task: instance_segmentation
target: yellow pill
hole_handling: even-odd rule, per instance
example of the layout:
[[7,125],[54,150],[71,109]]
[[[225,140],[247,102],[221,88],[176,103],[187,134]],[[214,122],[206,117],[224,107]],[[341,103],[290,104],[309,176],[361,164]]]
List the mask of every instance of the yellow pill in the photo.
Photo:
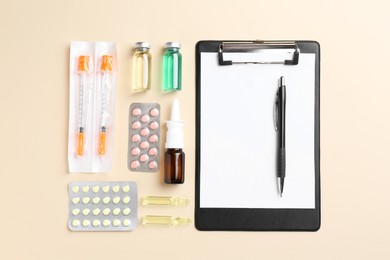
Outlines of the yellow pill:
[[93,201],[94,204],[98,204],[100,202],[100,198],[98,197],[94,197],[92,201]]
[[77,227],[80,225],[80,221],[76,219],[77,220],[73,220],[72,222],[72,226]]
[[130,202],[130,198],[131,197],[127,196],[123,198],[123,203],[127,204],[128,203]]
[[114,204],[118,204],[120,201],[120,197],[115,197],[114,199],[113,197],[113,202]]
[[126,226],[124,227],[130,226],[131,222],[129,219],[125,219],[124,221],[123,219],[123,226]]
[[80,188],[80,187],[76,185],[77,186],[73,186],[72,191],[75,193],[79,192]]
[[107,216],[108,215],[110,214],[110,209],[109,208],[105,208],[103,211],[103,215]]
[[93,220],[92,224],[95,228],[96,227],[100,225],[100,221],[96,219],[94,220]]
[[103,225],[104,227],[108,227],[110,224],[110,220],[107,219],[103,221]]
[[93,213],[94,217],[95,216],[99,215],[100,211],[100,210],[101,209],[98,208],[94,209],[92,213]]
[[113,226],[118,227],[120,224],[121,223],[120,220],[116,219],[113,221]]
[[94,193],[95,193],[99,192],[100,188],[100,187],[96,185],[96,187],[95,185],[92,189]]
[[84,197],[82,200],[84,204],[86,204],[90,202],[90,198],[88,197]]
[[123,209],[123,214],[127,216],[127,214],[128,216],[130,212],[130,208],[127,208]]
[[129,192],[130,190],[130,186],[128,185],[126,185],[122,187],[123,192]]
[[82,213],[85,217],[86,216],[90,213],[90,209],[86,208],[87,209],[83,209]]
[[119,215],[120,211],[120,209],[119,208],[115,208],[113,211],[113,215]]
[[103,202],[104,204],[108,204],[110,201],[110,197],[105,197],[104,199],[103,197]]
[[75,217],[76,216],[80,213],[80,209],[76,208],[72,210],[72,213]]
[[88,220],[83,220],[82,224],[85,228],[86,227],[90,225],[90,221]]
[[115,193],[119,192],[120,188],[119,185],[115,185],[112,189]]
[[84,186],[82,189],[83,192],[86,193],[89,191],[90,187],[88,186]]
[[80,202],[80,198],[78,197],[74,197],[72,200],[73,204],[78,204]]
[[105,185],[107,186],[103,186],[102,191],[103,189],[104,194],[105,193],[109,192],[109,185]]

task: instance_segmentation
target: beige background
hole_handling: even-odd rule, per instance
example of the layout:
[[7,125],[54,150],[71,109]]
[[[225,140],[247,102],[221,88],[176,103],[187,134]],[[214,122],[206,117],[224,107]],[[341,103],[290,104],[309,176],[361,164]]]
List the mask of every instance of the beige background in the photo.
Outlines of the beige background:
[[[390,125],[388,117],[390,88],[388,81],[390,53],[389,6],[388,1],[314,1],[310,0],[280,1],[106,1],[97,0],[41,1],[0,0],[0,83],[1,91],[0,114],[1,126],[0,245],[0,259],[238,259],[389,259],[390,205],[388,187],[390,182],[389,167]],[[146,214],[168,214],[193,218],[195,136],[194,123],[195,91],[195,43],[202,39],[313,39],[321,43],[321,173],[322,195],[322,227],[317,233],[233,232],[199,232],[193,227],[160,228],[140,226],[132,233],[72,233],[67,230],[67,184],[72,181],[134,180],[138,183],[140,197],[153,194],[187,197],[192,199],[191,207],[183,208],[139,208],[140,217]],[[117,88],[116,146],[113,171],[108,174],[68,174],[67,163],[69,48],[71,40],[100,41],[116,41],[118,47],[119,77]],[[128,172],[126,164],[128,109],[131,102],[159,102],[164,110],[162,116],[164,122],[168,116],[168,107],[175,95],[183,104],[183,118],[186,122],[185,134],[187,162],[185,184],[181,186],[167,186],[162,184],[162,174],[136,174]],[[153,91],[135,96],[129,90],[131,57],[130,52],[133,42],[143,40],[151,42],[153,59]],[[183,46],[183,92],[163,95],[159,89],[161,83],[160,74],[162,43],[172,40],[180,41]]]

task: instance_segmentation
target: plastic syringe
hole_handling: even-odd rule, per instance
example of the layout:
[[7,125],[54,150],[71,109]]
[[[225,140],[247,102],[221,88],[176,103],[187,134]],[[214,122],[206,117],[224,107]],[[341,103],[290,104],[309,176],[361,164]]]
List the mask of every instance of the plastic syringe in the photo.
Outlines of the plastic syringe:
[[106,154],[106,145],[107,125],[106,119],[108,116],[108,89],[110,88],[110,84],[109,75],[112,71],[112,66],[113,56],[105,55],[102,56],[101,70],[103,74],[101,93],[101,107],[100,128],[99,139],[98,152],[101,156],[102,155]]
[[84,153],[85,135],[84,116],[84,99],[85,89],[87,82],[87,75],[90,71],[90,56],[79,56],[78,63],[78,72],[80,73],[79,92],[78,116],[77,137],[77,141],[76,154],[81,157]]

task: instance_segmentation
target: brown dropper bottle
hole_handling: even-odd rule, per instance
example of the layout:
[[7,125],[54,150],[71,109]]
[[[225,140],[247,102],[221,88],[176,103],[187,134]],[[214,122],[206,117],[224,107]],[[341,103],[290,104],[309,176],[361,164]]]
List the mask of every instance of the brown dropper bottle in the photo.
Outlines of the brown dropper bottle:
[[170,121],[167,121],[167,133],[165,146],[166,150],[164,160],[164,182],[167,184],[180,184],[184,183],[185,163],[185,155],[182,149],[184,148],[184,138],[183,134],[184,122],[180,120],[180,107],[179,102],[176,98],[172,104],[171,117]]

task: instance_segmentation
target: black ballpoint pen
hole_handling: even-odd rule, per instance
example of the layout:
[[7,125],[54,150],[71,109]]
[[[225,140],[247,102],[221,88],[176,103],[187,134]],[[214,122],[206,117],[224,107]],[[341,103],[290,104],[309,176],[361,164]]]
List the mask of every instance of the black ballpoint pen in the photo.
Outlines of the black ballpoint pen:
[[280,195],[282,197],[284,187],[284,183],[286,168],[286,164],[285,141],[285,135],[286,125],[285,120],[286,112],[285,114],[286,108],[286,90],[284,76],[280,77],[279,85],[277,93],[275,107],[277,110],[277,119],[275,122],[275,127],[278,133],[278,139],[277,137],[278,142],[277,151],[277,173],[278,183]]

